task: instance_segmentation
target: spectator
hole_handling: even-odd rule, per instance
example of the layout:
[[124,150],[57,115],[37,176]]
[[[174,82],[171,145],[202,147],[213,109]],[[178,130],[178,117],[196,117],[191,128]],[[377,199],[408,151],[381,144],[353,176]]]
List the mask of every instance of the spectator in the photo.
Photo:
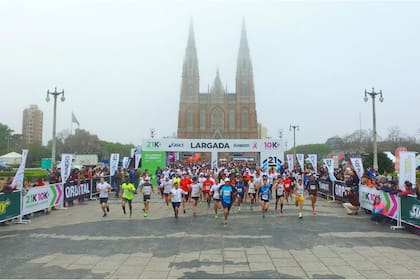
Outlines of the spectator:
[[38,177],[37,181],[34,186],[35,187],[40,187],[45,186],[45,182],[44,184],[42,177]]
[[359,197],[357,193],[352,190],[354,189],[350,189],[350,190],[345,192],[344,197],[344,199],[348,202],[343,203],[343,207],[345,208],[347,215],[358,215],[358,213],[360,209]]
[[413,186],[411,182],[407,181],[405,181],[404,184],[405,190],[399,189],[398,192],[400,196],[405,196],[409,195],[414,194],[413,190]]
[[385,217],[386,213],[386,211],[385,206],[383,202],[381,202],[381,199],[379,195],[377,195],[373,203],[372,215],[371,220],[376,222],[376,224],[383,221]]

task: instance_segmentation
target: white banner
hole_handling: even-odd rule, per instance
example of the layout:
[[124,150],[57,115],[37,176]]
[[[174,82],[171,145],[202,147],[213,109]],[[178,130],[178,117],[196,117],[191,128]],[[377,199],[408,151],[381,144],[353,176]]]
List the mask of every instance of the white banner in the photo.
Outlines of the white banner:
[[137,153],[134,154],[135,162],[135,169],[138,169],[141,157],[141,154]]
[[124,157],[122,163],[122,165],[124,169],[128,169],[130,164],[130,158],[128,157]]
[[399,185],[400,189],[405,190],[404,181],[408,181],[415,185],[416,181],[416,161],[415,152],[408,152],[402,151],[404,152],[400,152],[400,160],[399,162],[400,166],[399,181]]
[[317,172],[317,154],[308,154],[308,159],[312,165],[315,172]]
[[61,183],[56,183],[58,184],[53,184],[45,186],[40,187],[36,187],[30,188],[28,192],[23,196],[22,205],[22,215],[24,215],[32,213],[49,208],[50,207],[62,205],[63,201],[63,188]]
[[296,154],[296,157],[298,162],[301,169],[302,170],[304,170],[304,154]]
[[323,159],[323,162],[326,167],[327,167],[329,175],[331,181],[335,181],[336,179],[334,175],[334,160],[329,158],[327,159]]
[[22,158],[21,163],[16,173],[12,182],[12,187],[16,187],[18,190],[22,190],[23,186],[24,176],[25,167],[28,153],[28,151],[29,150],[26,149],[22,150]]
[[292,154],[287,154],[288,170],[291,172],[294,168],[294,155]]
[[112,153],[110,157],[110,175],[113,177],[118,167],[119,159],[119,154],[117,153]]
[[352,158],[350,159],[356,174],[358,177],[360,181],[364,173],[363,163],[361,158]]
[[68,179],[70,176],[72,164],[73,155],[71,154],[62,154],[61,158],[61,162],[60,165],[62,182],[65,183]]

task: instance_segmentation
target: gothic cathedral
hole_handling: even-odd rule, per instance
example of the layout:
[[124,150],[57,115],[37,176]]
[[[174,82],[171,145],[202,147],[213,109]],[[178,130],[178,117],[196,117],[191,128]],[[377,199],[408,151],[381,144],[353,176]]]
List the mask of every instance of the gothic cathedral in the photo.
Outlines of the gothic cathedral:
[[236,78],[236,93],[229,92],[223,87],[218,70],[213,84],[207,93],[200,93],[199,88],[199,72],[198,61],[193,28],[191,22],[183,66],[177,137],[182,138],[198,139],[202,138],[215,139],[258,139],[258,131],[252,63],[249,50],[246,31],[244,22],[242,27],[239,50],[237,61]]

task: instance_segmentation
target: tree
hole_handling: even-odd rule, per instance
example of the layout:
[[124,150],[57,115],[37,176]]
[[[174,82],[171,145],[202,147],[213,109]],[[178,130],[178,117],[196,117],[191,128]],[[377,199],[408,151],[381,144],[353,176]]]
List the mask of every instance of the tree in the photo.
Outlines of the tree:
[[111,153],[119,153],[120,157],[129,156],[130,156],[130,152],[132,148],[135,148],[135,146],[131,144],[111,143],[112,142],[101,141],[101,145],[102,147],[103,153],[101,156],[102,159],[109,159]]
[[40,166],[40,162],[42,158],[47,158],[51,157],[50,150],[44,146],[41,145],[43,144],[39,141],[34,141],[28,145],[28,153],[27,162],[26,166],[38,167]]
[[97,135],[91,135],[88,131],[81,129],[76,129],[75,134],[67,137],[64,141],[61,153],[93,153],[100,154],[103,152],[102,148],[101,143]]
[[[383,174],[385,170],[386,172],[390,173],[394,172],[394,165],[392,161],[382,152],[378,152],[378,170],[380,174]],[[363,159],[363,164],[365,168],[372,167],[373,165],[373,153],[369,153],[369,155]]]
[[11,133],[14,131],[7,126],[7,125],[0,123],[0,155],[2,155],[10,151],[10,147],[14,146],[13,143],[12,144],[14,138],[13,138]]
[[[306,145],[301,145],[296,147],[296,153],[311,154],[317,154],[319,159],[320,158],[321,158],[329,155],[332,151],[332,149],[330,145],[324,144],[310,144]],[[290,150],[285,153],[293,153],[293,149],[290,149]]]

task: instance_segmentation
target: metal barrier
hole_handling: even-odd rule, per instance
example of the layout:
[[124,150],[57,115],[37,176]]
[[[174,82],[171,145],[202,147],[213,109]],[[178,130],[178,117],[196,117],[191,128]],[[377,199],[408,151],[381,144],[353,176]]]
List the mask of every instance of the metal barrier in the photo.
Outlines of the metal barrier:
[[327,200],[330,196],[334,202],[335,200],[333,189],[333,184],[332,182],[328,180],[321,179],[318,181],[319,189],[319,193],[327,198]]

